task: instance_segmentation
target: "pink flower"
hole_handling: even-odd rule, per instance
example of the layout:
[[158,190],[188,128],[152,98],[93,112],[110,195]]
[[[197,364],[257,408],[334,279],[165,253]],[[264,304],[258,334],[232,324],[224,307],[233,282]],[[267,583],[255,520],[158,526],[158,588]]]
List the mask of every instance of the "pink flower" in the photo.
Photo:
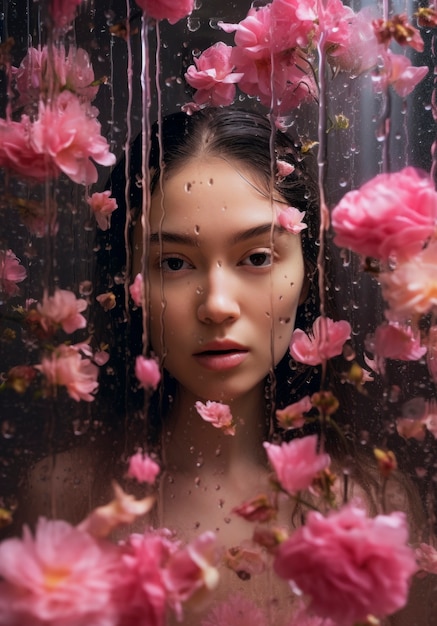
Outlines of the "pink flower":
[[317,448],[318,440],[317,435],[311,435],[279,445],[275,445],[264,441],[263,445],[266,450],[268,458],[274,470],[278,480],[283,489],[292,495],[300,491],[308,488],[317,474],[329,466],[330,462],[330,458],[328,454],[324,453],[318,453]]
[[75,18],[76,8],[81,4],[82,0],[50,0],[50,14],[54,24],[58,29],[62,30],[66,29]]
[[305,419],[304,414],[310,411],[312,407],[312,404],[309,396],[305,396],[300,400],[287,406],[283,409],[276,410],[276,418],[280,427],[286,430],[302,427],[305,423]]
[[418,547],[415,552],[418,565],[421,570],[428,573],[437,574],[437,551],[431,544],[421,543]]
[[248,521],[255,521],[264,522],[269,521],[275,518],[277,514],[277,508],[273,506],[268,497],[262,494],[240,504],[232,509],[232,512],[238,515]]
[[228,599],[216,605],[201,622],[201,626],[267,626],[269,622],[265,613],[250,600],[246,597],[238,593],[229,597]]
[[243,75],[242,73],[232,73],[233,65],[230,59],[231,57],[232,47],[226,45],[222,42],[218,42],[203,52],[199,57],[194,59],[195,65],[189,66],[185,77],[188,84],[198,90],[194,95],[194,99],[197,104],[209,104],[213,106],[229,105],[233,102],[236,92],[235,84],[240,80]]
[[278,177],[283,178],[287,177],[289,175],[294,171],[295,171],[295,166],[288,162],[277,158],[276,163],[277,169],[277,173]]
[[138,307],[142,307],[143,287],[143,278],[141,273],[138,273],[135,277],[134,281],[129,287],[129,292],[135,305]]
[[410,259],[405,261],[399,262],[394,270],[381,273],[379,279],[381,283],[383,296],[388,304],[390,310],[386,312],[386,317],[391,320],[403,321],[426,314],[432,311],[437,304],[437,284],[436,280],[437,252],[437,242],[433,241],[423,250]]
[[227,33],[236,32],[234,39],[236,46],[242,50],[250,59],[267,59],[271,53],[271,37],[270,33],[271,25],[271,5],[267,5],[263,7],[253,8],[249,9],[246,18],[236,24],[229,24],[219,21],[218,26]]
[[233,418],[229,406],[225,404],[211,401],[207,401],[206,404],[199,401],[195,403],[195,408],[203,420],[212,424],[216,428],[222,429],[223,433],[226,435],[235,435],[235,428],[233,424]]
[[169,602],[178,617],[182,618],[182,608],[181,603],[190,599],[192,604],[205,592],[214,590],[219,582],[219,574],[216,567],[219,557],[216,534],[208,531],[196,537],[193,541],[183,548],[171,554],[163,571],[163,579],[169,598]]
[[130,457],[127,475],[132,478],[134,478],[139,482],[146,482],[152,484],[155,482],[156,478],[160,471],[160,466],[147,454],[142,454],[140,450],[136,454]]
[[118,208],[117,202],[115,198],[110,197],[111,191],[108,190],[103,192],[94,192],[91,197],[87,198],[87,202],[93,211],[100,229],[104,231],[110,228],[110,217],[114,210]]
[[161,375],[158,362],[153,358],[148,359],[140,355],[136,357],[135,368],[135,375],[144,389],[156,389],[161,379]]
[[227,550],[224,559],[226,567],[236,572],[239,577],[246,580],[253,576],[259,575],[266,570],[267,566],[266,553],[258,546],[254,546],[248,542],[244,542],[236,547]]
[[100,164],[109,166],[115,164],[115,155],[109,152],[109,146],[106,139],[100,135],[100,125],[87,106],[81,104],[78,98],[68,91],[63,91],[49,108],[40,102],[39,118],[34,122],[31,136],[32,144],[36,151],[50,160],[73,181],[80,184],[88,185],[97,182],[97,169],[90,159]]
[[405,99],[410,94],[419,82],[421,82],[430,69],[426,66],[413,66],[405,55],[395,54],[388,49],[382,56],[384,62],[383,69],[373,77],[373,82],[374,88],[377,93],[383,92],[390,84],[398,95]]
[[318,317],[314,322],[311,333],[307,335],[301,329],[297,329],[293,332],[290,345],[290,354],[296,361],[310,365],[317,365],[328,359],[341,354],[344,343],[351,337],[351,326],[347,321],[343,320],[336,322],[327,317]]
[[116,623],[112,594],[117,569],[116,552],[112,547],[97,543],[91,536],[60,520],[50,521],[40,517],[37,524],[34,538],[25,525],[22,539],[5,539],[0,546],[0,624],[7,626],[38,626],[43,624],[48,626],[92,624],[96,626],[108,626]]
[[20,265],[20,261],[10,249],[8,251],[0,250],[0,292],[2,292],[8,296],[14,296],[20,293],[16,283],[22,282],[27,277],[27,273],[24,267]]
[[79,329],[86,328],[86,318],[80,313],[87,308],[87,302],[83,299],[76,299],[74,293],[70,291],[61,289],[56,289],[53,295],[49,296],[47,292],[44,293],[42,304],[36,305],[40,315],[40,323],[44,330],[48,331],[52,325],[61,326],[66,333],[72,333]]
[[365,341],[366,349],[376,355],[376,371],[383,373],[385,370],[384,360],[387,358],[405,361],[412,361],[419,360],[426,353],[427,349],[425,346],[421,346],[420,332],[414,332],[410,325],[402,325],[396,322],[392,322],[377,327],[375,334],[367,337]]
[[41,181],[58,175],[59,171],[57,167],[49,157],[45,157],[38,148],[34,145],[32,140],[33,134],[33,126],[28,117],[23,115],[20,122],[8,121],[0,119],[0,166],[12,171],[13,173],[35,181]]
[[365,621],[368,614],[381,618],[394,612],[406,605],[411,577],[417,569],[413,551],[407,546],[408,532],[404,513],[397,512],[387,515],[379,515],[372,519],[367,517],[365,511],[353,506],[346,506],[338,512],[333,512],[326,517],[316,512],[310,512],[306,524],[295,531],[278,549],[273,567],[280,577],[290,581],[303,593],[311,597],[310,609],[319,615],[330,619],[339,626],[349,626],[354,623]]
[[277,216],[277,220],[280,225],[286,230],[291,233],[295,234],[299,234],[303,229],[307,228],[307,224],[302,221],[305,216],[305,211],[300,211],[296,208],[290,206],[286,208],[283,208],[276,204]]
[[311,42],[316,32],[318,16],[316,10],[316,6],[314,0],[273,0],[271,7],[271,33],[273,33],[273,48],[276,52],[280,52],[299,47],[306,49]]
[[393,256],[399,259],[409,258],[420,251],[428,238],[434,233],[437,211],[437,194],[429,177],[416,168],[408,167],[399,172],[391,174],[380,174],[366,183],[358,190],[348,192],[334,209],[332,215],[332,224],[336,234],[334,241],[337,246],[349,248],[361,255],[386,260]]
[[81,354],[73,347],[64,345],[60,345],[50,356],[43,357],[41,364],[34,366],[46,377],[46,382],[52,393],[55,386],[65,386],[70,397],[77,401],[83,400],[90,402],[94,400],[94,395],[97,390],[99,385],[97,381],[98,371],[98,367],[87,358],[82,358]]
[[97,538],[103,538],[108,536],[113,530],[122,525],[131,524],[137,519],[150,512],[155,502],[154,496],[149,496],[140,500],[136,500],[132,495],[125,493],[118,483],[113,482],[114,495],[114,499],[107,504],[96,508],[79,524],[78,528],[83,531]]
[[144,10],[147,16],[157,20],[167,19],[170,24],[174,24],[185,17],[187,17],[193,11],[194,5],[194,0],[179,0],[176,2],[173,0],[136,0],[136,2],[140,8]]

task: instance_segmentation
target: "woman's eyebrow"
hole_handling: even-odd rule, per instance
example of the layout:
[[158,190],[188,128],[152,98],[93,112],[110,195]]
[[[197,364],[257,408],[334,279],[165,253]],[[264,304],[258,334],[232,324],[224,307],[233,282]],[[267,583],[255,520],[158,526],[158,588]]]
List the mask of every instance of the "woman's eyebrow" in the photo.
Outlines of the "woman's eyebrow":
[[[267,234],[273,233],[271,235],[280,234],[286,232],[281,226],[276,224],[272,226],[271,222],[258,225],[235,233],[230,239],[229,243],[234,244]],[[194,246],[198,246],[199,242],[199,235],[192,235],[184,233],[178,233],[167,231],[161,231],[159,232],[155,232],[150,235],[150,244],[163,242]]]

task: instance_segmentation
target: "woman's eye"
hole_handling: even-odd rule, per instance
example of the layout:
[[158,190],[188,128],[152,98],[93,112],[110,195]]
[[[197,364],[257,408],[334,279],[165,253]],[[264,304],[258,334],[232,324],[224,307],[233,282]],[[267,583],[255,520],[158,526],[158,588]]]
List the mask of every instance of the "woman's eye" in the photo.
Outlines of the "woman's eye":
[[249,255],[243,260],[241,264],[244,265],[254,267],[269,267],[272,263],[272,253],[265,251],[261,251],[259,252],[255,252]]
[[176,272],[187,269],[191,269],[192,265],[183,259],[176,257],[170,257],[161,259],[160,266],[164,271],[171,272]]

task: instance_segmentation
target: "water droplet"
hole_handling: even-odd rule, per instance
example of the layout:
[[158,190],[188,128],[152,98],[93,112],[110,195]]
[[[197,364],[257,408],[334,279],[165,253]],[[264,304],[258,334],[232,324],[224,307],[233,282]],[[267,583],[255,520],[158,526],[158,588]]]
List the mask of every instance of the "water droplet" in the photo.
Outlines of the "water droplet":
[[219,508],[223,508],[223,507],[225,503],[226,502],[222,499],[219,499],[218,504]]
[[201,480],[199,476],[196,476],[194,480],[195,485],[198,486],[200,485]]
[[120,272],[114,275],[114,283],[117,285],[121,285],[125,283],[125,275],[122,273]]
[[218,260],[217,263],[217,267],[222,267],[223,262],[220,260]]
[[[202,295],[204,292],[204,288],[200,286],[196,288],[196,294],[198,295]],[[201,343],[200,341],[199,343]]]
[[187,20],[187,27],[190,32],[196,32],[200,27],[201,23],[199,18],[193,17],[188,17]]
[[7,420],[2,421],[1,430],[2,436],[6,439],[11,439],[14,437],[15,433],[15,426]]
[[200,231],[200,227],[199,225],[195,225],[194,229],[194,233],[197,235],[199,235]]
[[347,185],[348,184],[346,179],[342,178],[339,181],[339,186],[342,188],[346,187]]
[[224,521],[226,524],[230,524],[231,522],[231,518],[227,517],[226,518],[225,516]]
[[208,182],[208,183],[211,187],[214,183],[214,182],[213,178],[210,178]]
[[79,293],[84,296],[87,296],[91,294],[93,290],[93,285],[91,281],[86,280],[79,283]]

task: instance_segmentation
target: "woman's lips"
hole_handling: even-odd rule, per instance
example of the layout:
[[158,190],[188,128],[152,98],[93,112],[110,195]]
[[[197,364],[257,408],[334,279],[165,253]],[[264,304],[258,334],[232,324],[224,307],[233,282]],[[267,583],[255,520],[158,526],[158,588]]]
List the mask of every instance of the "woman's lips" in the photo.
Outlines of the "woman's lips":
[[234,368],[241,364],[246,358],[248,354],[248,350],[241,346],[225,344],[216,345],[218,346],[206,345],[204,350],[193,355],[197,362],[207,369],[215,371],[222,371]]

